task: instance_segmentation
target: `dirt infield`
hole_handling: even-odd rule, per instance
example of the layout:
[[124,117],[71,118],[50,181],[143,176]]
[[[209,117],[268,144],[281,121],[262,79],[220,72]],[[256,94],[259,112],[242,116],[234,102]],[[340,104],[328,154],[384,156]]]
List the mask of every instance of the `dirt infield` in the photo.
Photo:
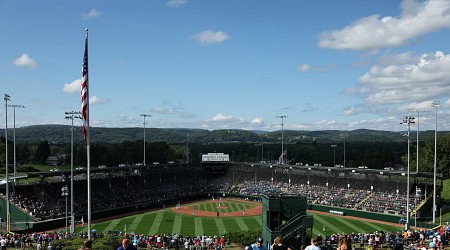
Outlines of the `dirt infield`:
[[[180,206],[178,209],[175,207],[171,208],[172,212],[188,215],[207,217],[229,217],[250,216],[261,215],[262,213],[262,207],[261,203],[250,201],[245,201],[245,202],[254,204],[255,206],[251,208],[245,210],[228,213],[223,213],[219,212],[219,215],[217,212],[213,212],[201,210],[195,210],[192,208],[193,204],[188,205],[184,206]],[[205,203],[214,203],[218,201],[210,200],[208,201],[203,202]],[[222,199],[222,201],[227,202],[227,201],[231,201],[234,199]],[[226,208],[224,207],[216,207],[219,208]]]

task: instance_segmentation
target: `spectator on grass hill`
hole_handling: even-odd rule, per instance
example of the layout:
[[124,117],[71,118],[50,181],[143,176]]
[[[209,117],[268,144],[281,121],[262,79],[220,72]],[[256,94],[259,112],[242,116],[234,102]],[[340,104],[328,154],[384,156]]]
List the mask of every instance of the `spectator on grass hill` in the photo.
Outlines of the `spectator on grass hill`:
[[91,250],[92,248],[92,240],[88,239],[84,241],[83,244],[78,250]]
[[117,250],[136,250],[138,249],[134,246],[130,244],[130,240],[126,238],[122,240],[122,246],[118,247]]

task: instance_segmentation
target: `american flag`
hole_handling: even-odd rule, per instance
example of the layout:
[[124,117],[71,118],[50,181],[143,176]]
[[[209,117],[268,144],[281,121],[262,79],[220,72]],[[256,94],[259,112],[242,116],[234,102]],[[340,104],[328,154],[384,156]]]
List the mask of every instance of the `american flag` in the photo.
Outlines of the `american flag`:
[[85,46],[82,71],[81,89],[82,107],[81,106],[82,114],[82,126],[84,137],[84,141],[86,144],[87,140],[87,129],[89,125],[88,116],[89,97],[88,92],[88,35],[87,30],[86,28],[86,33]]

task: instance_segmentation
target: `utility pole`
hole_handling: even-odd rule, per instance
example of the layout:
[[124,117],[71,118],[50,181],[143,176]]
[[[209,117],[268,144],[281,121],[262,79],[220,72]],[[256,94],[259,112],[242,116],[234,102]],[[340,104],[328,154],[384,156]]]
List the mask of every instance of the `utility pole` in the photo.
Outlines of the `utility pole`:
[[433,104],[435,108],[435,132],[434,159],[434,165],[433,184],[433,206],[432,210],[433,214],[433,223],[436,223],[436,213],[437,209],[436,198],[436,186],[437,178],[436,180],[437,170],[437,119],[438,107],[440,106],[440,102],[438,101],[433,102]]
[[16,134],[15,130],[16,128],[15,109],[18,108],[25,108],[25,106],[21,105],[8,105],[8,107],[12,107],[13,109],[14,124],[13,131],[13,139],[14,161],[14,180],[13,191],[15,196],[16,194],[15,190],[16,182],[16,170],[17,166],[16,161]]
[[283,115],[275,117],[277,118],[281,118],[282,135],[281,140],[281,146],[282,144],[281,151],[281,156],[279,157],[281,157],[280,161],[281,159],[281,165],[284,165],[285,161],[284,146],[284,118],[287,118],[287,116]]
[[407,167],[407,198],[406,217],[405,230],[409,230],[410,226],[410,203],[409,199],[410,195],[410,124],[416,123],[414,121],[415,118],[410,116],[405,116],[403,120],[400,124],[408,124],[408,135],[407,133],[408,141],[408,157],[407,162],[408,160]]
[[[72,235],[75,231],[75,225],[74,204],[74,186],[73,179],[74,153],[73,139],[74,137],[74,124],[73,122],[75,118],[82,119],[80,111],[71,111],[69,112],[65,112],[65,119],[70,119],[71,121],[71,171],[70,182],[71,180],[70,186],[70,190],[71,210],[71,214],[70,212],[71,217],[70,222],[71,220],[70,232]],[[67,198],[66,196],[66,200],[67,202]],[[67,209],[67,204],[66,207]]]
[[6,182],[6,210],[7,208],[6,214],[7,228],[7,232],[10,232],[10,207],[9,186],[9,181],[8,160],[8,139],[7,134],[8,128],[7,117],[8,119],[7,113],[8,101],[10,101],[11,96],[7,95],[9,94],[4,94],[5,108],[5,150],[6,172],[5,176]]
[[147,114],[140,114],[139,116],[143,117],[144,119],[144,124],[143,122],[144,128],[144,146],[143,161],[143,165],[146,166],[146,137],[145,133],[146,123],[145,121],[146,117],[151,117],[151,115]]

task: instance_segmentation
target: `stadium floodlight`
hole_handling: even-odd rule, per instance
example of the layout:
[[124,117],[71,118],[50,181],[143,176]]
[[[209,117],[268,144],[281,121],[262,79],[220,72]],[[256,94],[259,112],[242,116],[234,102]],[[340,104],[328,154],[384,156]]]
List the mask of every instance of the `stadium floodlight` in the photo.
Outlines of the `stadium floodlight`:
[[335,158],[336,154],[335,155],[337,145],[336,144],[332,144],[331,147],[333,148],[334,156],[334,158],[333,156],[334,162],[333,167],[337,166],[336,165],[336,156]]
[[344,133],[345,134],[341,134],[340,137],[343,138],[343,166],[345,169],[346,165],[346,137],[348,137],[348,134]]
[[71,121],[71,174],[70,178],[71,182],[70,192],[71,200],[71,211],[70,216],[71,214],[71,221],[70,232],[72,235],[75,231],[75,226],[74,205],[74,198],[73,194],[74,194],[73,176],[74,155],[73,151],[74,151],[73,141],[74,135],[74,127],[73,122],[75,118],[82,119],[80,111],[71,111],[69,112],[65,112],[65,119],[70,119]]
[[408,144],[407,171],[407,198],[406,217],[405,230],[409,230],[410,226],[410,207],[409,209],[410,203],[409,199],[410,187],[410,124],[416,123],[414,121],[415,118],[410,116],[405,116],[403,120],[400,124],[408,124],[408,132],[407,136],[408,138]]
[[432,210],[433,216],[433,223],[436,223],[436,213],[437,209],[436,198],[436,184],[437,160],[437,114],[440,103],[439,101],[435,101],[434,100],[433,105],[435,108],[435,136],[434,155],[434,164],[433,183],[433,206]]
[[187,137],[186,140],[186,163],[189,164],[189,134],[187,134],[186,137]]
[[68,222],[67,218],[68,212],[68,207],[67,202],[68,204],[68,197],[67,199],[68,193],[68,189],[67,185],[61,188],[63,198],[64,197],[65,197],[66,203],[66,211],[65,218],[66,230],[66,234],[68,231]]
[[289,181],[288,187],[289,193],[291,190],[291,175],[292,167],[291,165],[290,170],[288,170],[289,172],[289,178],[288,183]]
[[6,170],[5,177],[6,185],[5,183],[6,193],[6,206],[7,208],[6,215],[7,229],[6,227],[7,232],[10,232],[10,207],[9,186],[9,181],[8,160],[8,139],[7,134],[8,128],[7,117],[8,119],[7,113],[8,101],[10,101],[11,96],[7,95],[9,94],[4,94],[5,108],[5,158]]
[[144,119],[143,126],[144,124],[144,143],[143,162],[143,166],[146,166],[146,139],[145,130],[146,126],[145,128],[146,123],[145,121],[146,117],[151,117],[151,115],[147,114],[140,114],[139,116],[143,117]]
[[272,171],[271,175],[272,173],[271,182],[273,187],[274,183],[274,172],[273,167],[271,164],[270,167],[271,171],[272,169],[271,173]]
[[419,134],[420,128],[419,130],[420,124],[420,114],[421,112],[425,112],[425,110],[418,110],[420,109],[412,111],[413,112],[417,112],[417,126],[416,143],[416,179],[417,177],[417,176],[419,168]]
[[285,159],[284,142],[284,118],[287,118],[287,116],[283,115],[279,115],[281,116],[276,116],[276,118],[281,118],[282,135],[281,140],[282,140],[281,143],[281,152],[280,159],[281,165],[284,165]]
[[[16,141],[16,134],[15,130],[16,126],[15,111],[16,108],[25,108],[25,106],[21,105],[8,105],[8,107],[12,107],[13,109],[13,114],[14,120],[13,125],[14,123],[13,132],[13,144],[14,156],[13,154],[14,160],[14,177],[16,177]],[[14,178],[14,182],[13,189],[14,195],[16,195],[15,189],[16,183],[16,178]]]

